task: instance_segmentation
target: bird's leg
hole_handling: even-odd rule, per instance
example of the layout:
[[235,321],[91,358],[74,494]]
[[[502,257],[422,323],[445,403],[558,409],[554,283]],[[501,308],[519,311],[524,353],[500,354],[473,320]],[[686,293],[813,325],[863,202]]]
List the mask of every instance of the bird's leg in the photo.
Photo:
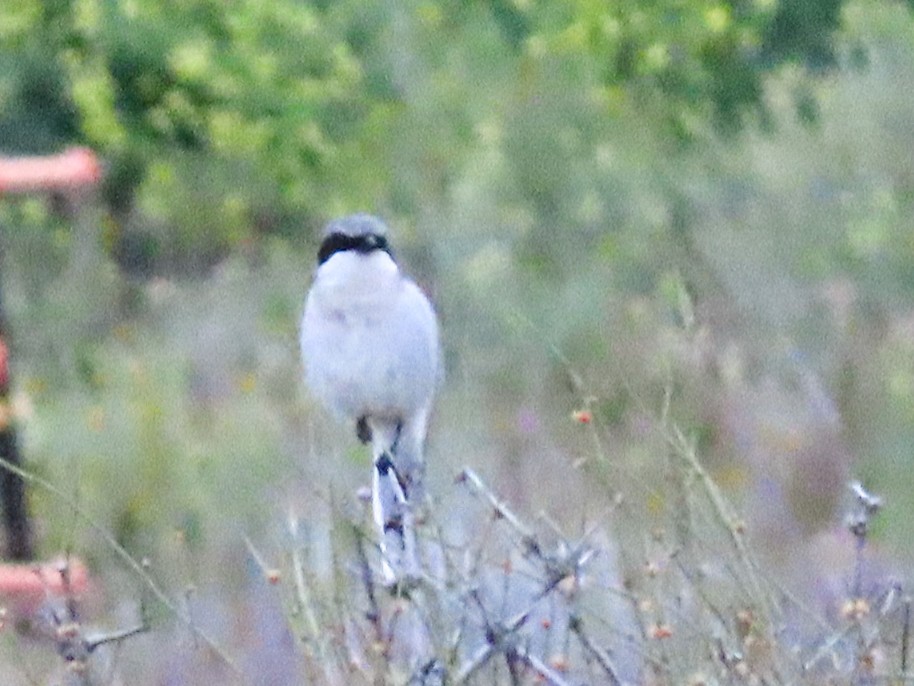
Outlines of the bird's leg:
[[399,425],[394,434],[386,436],[389,440],[378,442],[382,435],[392,432],[375,429],[373,433],[376,440],[373,470],[373,512],[376,524],[379,529],[382,560],[382,572],[386,585],[401,587],[412,584],[421,574],[417,559],[414,517],[403,479],[399,475],[394,461],[396,444],[399,433]]
[[[394,474],[408,501],[411,482],[409,477],[396,467],[396,462],[394,461],[391,466],[393,468]],[[399,421],[396,426],[395,431],[394,438],[389,451],[395,458],[398,454],[398,452],[403,426],[403,422]]]

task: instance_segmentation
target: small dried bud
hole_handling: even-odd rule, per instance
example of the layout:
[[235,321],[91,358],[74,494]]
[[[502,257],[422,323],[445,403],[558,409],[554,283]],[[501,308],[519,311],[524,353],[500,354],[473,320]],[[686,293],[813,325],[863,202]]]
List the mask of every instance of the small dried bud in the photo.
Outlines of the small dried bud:
[[559,672],[567,672],[570,668],[570,661],[566,655],[558,654],[550,657],[549,663],[552,668]]
[[593,419],[593,415],[591,411],[587,409],[579,409],[572,412],[572,420],[579,424],[588,424],[592,423]]
[[96,405],[89,410],[86,417],[86,422],[90,430],[97,432],[104,430],[106,422],[106,414],[104,409],[102,406]]
[[71,639],[79,635],[80,629],[79,625],[73,621],[59,625],[56,632],[58,640],[65,639]]
[[669,638],[673,636],[673,629],[667,624],[659,623],[652,626],[649,631],[649,637],[656,640],[660,640]]
[[82,675],[88,672],[88,663],[83,660],[75,659],[67,663],[66,670],[71,673]]
[[862,654],[859,659],[860,665],[863,670],[871,675],[884,669],[885,659],[885,653],[878,647],[874,647]]
[[841,610],[841,615],[846,619],[852,621],[858,621],[867,616],[870,612],[871,608],[869,602],[864,598],[855,598],[846,600],[842,605]]
[[737,634],[741,639],[745,640],[749,634],[754,623],[754,616],[751,610],[746,609],[739,611],[736,615],[736,628]]
[[249,372],[239,376],[237,379],[237,388],[243,393],[249,394],[256,389],[257,381],[257,376],[253,373]]
[[579,582],[577,577],[573,574],[569,574],[560,580],[557,587],[560,592],[567,597],[570,597],[576,593],[579,588]]

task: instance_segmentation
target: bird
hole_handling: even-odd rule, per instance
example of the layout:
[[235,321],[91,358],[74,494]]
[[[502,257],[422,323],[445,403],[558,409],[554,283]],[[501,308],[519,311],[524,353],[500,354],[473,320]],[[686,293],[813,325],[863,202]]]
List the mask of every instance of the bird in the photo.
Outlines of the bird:
[[424,498],[424,468],[423,451],[433,399],[441,378],[441,360],[438,319],[431,302],[415,282],[401,270],[389,245],[387,224],[371,214],[359,213],[333,220],[323,230],[314,277],[306,298],[300,333],[305,382],[312,395],[336,418],[353,423],[359,440],[372,446],[372,513],[379,532],[382,577],[388,586],[411,582],[421,576],[415,533],[415,511]]

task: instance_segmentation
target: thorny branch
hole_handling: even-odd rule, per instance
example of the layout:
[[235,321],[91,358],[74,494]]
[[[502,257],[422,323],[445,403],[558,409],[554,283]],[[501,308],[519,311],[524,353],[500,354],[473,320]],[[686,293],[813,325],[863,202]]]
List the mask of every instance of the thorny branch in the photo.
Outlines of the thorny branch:
[[55,642],[58,653],[65,662],[65,683],[69,686],[90,686],[89,671],[89,661],[95,650],[106,644],[118,643],[149,630],[144,609],[142,620],[139,624],[129,628],[93,635],[87,632],[79,616],[76,598],[71,587],[69,565],[65,562],[58,568],[65,594],[65,602],[62,611],[51,610],[50,619],[52,626],[51,638]]
[[600,647],[591,638],[584,630],[583,623],[580,617],[576,616],[571,616],[569,623],[569,628],[577,637],[588,653],[596,660],[607,676],[612,686],[622,686],[622,681],[618,675],[618,671],[609,655]]
[[48,492],[72,509],[74,515],[96,533],[116,555],[143,583],[155,598],[206,644],[210,651],[226,665],[235,675],[240,675],[240,669],[219,644],[200,628],[195,625],[187,612],[181,609],[175,601],[171,599],[152,577],[143,562],[135,558],[120,545],[111,533],[91,516],[72,498],[52,483],[29,471],[23,469],[0,458],[0,468],[16,474],[26,482]]

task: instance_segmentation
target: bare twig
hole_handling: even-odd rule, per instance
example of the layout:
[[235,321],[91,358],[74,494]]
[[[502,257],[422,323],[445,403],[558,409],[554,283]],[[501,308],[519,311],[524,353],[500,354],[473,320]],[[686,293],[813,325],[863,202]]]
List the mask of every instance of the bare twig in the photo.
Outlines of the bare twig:
[[486,643],[478,649],[474,655],[459,669],[455,679],[456,684],[464,684],[497,653],[503,651],[508,644],[512,641],[516,633],[525,623],[541,598],[538,598],[523,611],[518,613],[506,623],[497,625],[488,625],[486,631]]
[[457,483],[465,483],[469,485],[472,493],[482,495],[492,508],[498,517],[505,520],[519,534],[525,553],[541,558],[543,554],[534,534],[529,528],[525,526],[506,504],[499,500],[476,473],[475,471],[466,467],[457,477]]
[[322,636],[322,632],[314,612],[314,606],[308,586],[304,577],[305,567],[302,557],[302,546],[299,540],[300,535],[298,518],[290,508],[287,520],[287,524],[291,542],[291,555],[292,573],[295,592],[296,607],[305,619],[311,643],[317,646],[319,653],[318,658],[322,659],[324,654]]
[[761,579],[756,561],[749,548],[742,528],[729,503],[717,484],[698,459],[693,443],[689,441],[676,424],[671,424],[671,433],[663,432],[674,450],[675,454],[679,455],[698,478],[716,514],[728,535],[731,543],[744,570],[752,591],[752,596],[757,602],[761,603],[771,619],[777,616],[777,606],[767,591]]
[[56,645],[57,651],[64,661],[64,681],[69,686],[90,686],[89,673],[89,659],[98,647],[111,643],[118,643],[149,630],[144,617],[141,623],[133,627],[91,636],[86,632],[80,619],[75,595],[71,589],[69,565],[65,562],[58,569],[66,595],[62,614],[52,610],[50,616],[53,626],[51,636]]
[[585,632],[581,618],[577,616],[572,616],[569,620],[569,628],[577,637],[585,649],[597,662],[603,670],[613,686],[621,686],[622,682],[618,674],[618,671],[609,655],[593,641],[593,639]]
[[855,538],[856,543],[855,552],[854,574],[852,588],[853,597],[857,598],[861,597],[862,593],[864,554],[872,520],[881,509],[883,504],[881,498],[868,492],[859,481],[853,481],[848,485],[854,496],[854,504],[847,516],[845,523],[848,529]]
[[553,686],[567,686],[569,683],[564,677],[534,654],[523,648],[516,648],[513,653],[515,658],[525,663],[541,678]]
[[827,656],[836,645],[850,634],[856,630],[856,624],[850,623],[841,630],[836,632],[825,641],[813,655],[809,660],[802,664],[802,672],[810,672],[823,658]]
[[907,676],[908,667],[907,663],[911,623],[911,608],[912,600],[910,596],[906,596],[904,600],[903,629],[902,628],[901,648],[900,671],[903,676]]
[[194,626],[189,615],[180,608],[159,586],[149,573],[141,561],[137,560],[119,544],[110,532],[91,516],[72,498],[52,483],[34,473],[20,468],[0,458],[0,467],[19,476],[28,483],[44,490],[53,495],[70,508],[76,517],[82,521],[101,538],[116,555],[143,583],[156,599],[193,632],[201,640],[206,644],[210,651],[234,673],[240,675],[240,669],[222,648],[205,632],[200,627]]
[[359,565],[360,577],[365,592],[369,607],[366,617],[374,628],[375,638],[380,644],[384,639],[384,634],[380,607],[377,599],[376,586],[373,573],[365,551],[364,534],[357,526],[353,525],[357,557]]

